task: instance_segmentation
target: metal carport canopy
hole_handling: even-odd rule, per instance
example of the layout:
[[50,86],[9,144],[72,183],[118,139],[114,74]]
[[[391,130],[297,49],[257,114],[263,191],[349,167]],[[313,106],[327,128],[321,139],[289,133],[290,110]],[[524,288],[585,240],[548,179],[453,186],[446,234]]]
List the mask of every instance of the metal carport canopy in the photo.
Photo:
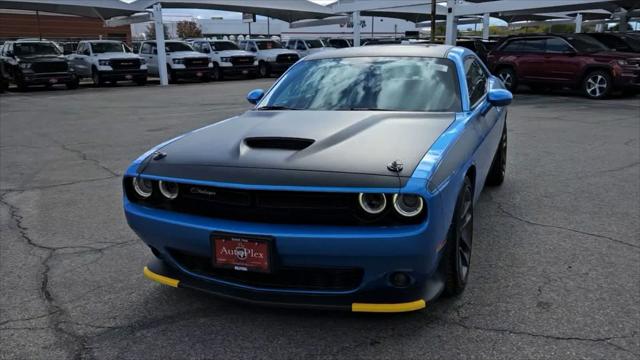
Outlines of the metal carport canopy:
[[39,11],[88,17],[94,18],[107,19],[114,17],[125,16],[129,16],[135,13],[143,11],[136,3],[127,3],[117,0],[0,0],[0,9],[7,9],[25,10],[34,11]]

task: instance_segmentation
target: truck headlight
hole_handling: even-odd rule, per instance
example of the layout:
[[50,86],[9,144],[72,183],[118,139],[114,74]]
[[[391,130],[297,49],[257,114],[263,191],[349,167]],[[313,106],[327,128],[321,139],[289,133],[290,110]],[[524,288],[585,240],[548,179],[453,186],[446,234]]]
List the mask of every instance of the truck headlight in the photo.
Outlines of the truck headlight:
[[184,59],[174,59],[172,60],[173,64],[184,64]]
[[99,66],[110,66],[110,60],[99,60]]
[[20,63],[20,68],[23,69],[30,69],[32,65],[31,63]]
[[275,60],[275,58],[273,57],[267,57],[266,60],[268,62],[274,62]]
[[139,60],[141,60],[141,64],[144,65],[148,64],[147,63],[146,59],[142,58]]
[[221,57],[221,62],[231,62],[231,58],[229,57]]

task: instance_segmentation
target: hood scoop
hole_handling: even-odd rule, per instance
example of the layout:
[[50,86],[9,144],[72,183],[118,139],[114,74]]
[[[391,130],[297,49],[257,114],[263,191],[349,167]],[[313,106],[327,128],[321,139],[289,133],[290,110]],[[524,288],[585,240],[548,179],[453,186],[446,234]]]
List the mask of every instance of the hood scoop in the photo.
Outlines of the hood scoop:
[[306,148],[313,144],[316,140],[303,138],[281,137],[251,137],[244,139],[244,142],[247,147],[254,149],[269,149],[290,150],[294,150],[298,151]]

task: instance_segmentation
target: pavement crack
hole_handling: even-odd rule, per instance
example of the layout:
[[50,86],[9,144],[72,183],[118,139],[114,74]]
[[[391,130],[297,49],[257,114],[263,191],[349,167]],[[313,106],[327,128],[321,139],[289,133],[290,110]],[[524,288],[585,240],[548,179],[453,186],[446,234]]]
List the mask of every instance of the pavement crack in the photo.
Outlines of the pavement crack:
[[[36,320],[49,317],[50,316],[58,312],[56,311],[52,312],[48,312],[48,313],[35,316],[31,317],[14,319],[10,319],[0,322],[0,326],[1,326],[12,323],[19,322],[24,322]],[[0,329],[5,329],[3,328],[5,327],[1,328]]]
[[635,162],[622,166],[610,169],[601,170],[596,172],[597,173],[607,173],[620,171],[628,169],[636,166],[640,164],[640,161],[635,161]]
[[91,162],[95,164],[97,166],[110,174],[115,177],[121,175],[102,164],[99,160],[95,159],[89,157],[88,154],[78,149],[71,148],[70,146],[64,144],[60,144],[61,148],[66,151],[71,152],[78,155],[82,160]]
[[571,232],[584,235],[608,240],[619,244],[637,249],[640,249],[640,245],[638,245],[622,240],[607,236],[566,227],[561,226],[557,225],[548,224],[537,222],[518,216],[512,213],[504,208],[503,204],[489,196],[489,201],[493,203],[497,206],[498,210],[506,216],[513,219],[524,223],[529,225],[557,229]]
[[119,175],[112,175],[110,176],[92,179],[86,179],[68,182],[53,184],[38,186],[29,187],[23,188],[5,188],[1,191],[8,192],[22,192],[36,190],[44,190],[54,188],[74,185],[100,181],[112,179],[120,177]]

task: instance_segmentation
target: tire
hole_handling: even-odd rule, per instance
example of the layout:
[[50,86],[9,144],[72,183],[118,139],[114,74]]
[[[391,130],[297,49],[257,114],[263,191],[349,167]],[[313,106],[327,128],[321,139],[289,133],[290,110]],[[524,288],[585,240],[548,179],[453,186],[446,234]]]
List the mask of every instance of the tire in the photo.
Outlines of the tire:
[[206,74],[203,74],[201,78],[201,82],[207,83],[211,81],[211,76],[212,75],[204,73]]
[[442,261],[443,270],[445,275],[445,287],[443,295],[449,297],[460,295],[464,290],[467,284],[470,267],[473,230],[473,189],[471,181],[469,177],[465,176],[464,182],[457,199],[452,223],[449,232],[444,255]]
[[105,82],[102,77],[97,70],[97,69],[94,68],[93,67],[91,76],[94,84],[95,86],[100,87],[104,85],[105,83]]
[[78,89],[79,87],[79,83],[81,81],[77,78],[75,78],[75,79],[67,83],[66,84],[67,89],[72,90]]
[[135,83],[139,86],[145,86],[147,83],[147,79],[146,77],[144,78],[140,78],[135,81]]
[[15,83],[18,89],[18,91],[23,92],[28,90],[28,84],[23,80],[19,78],[18,77],[15,81]]
[[262,61],[261,61],[258,66],[258,73],[259,77],[264,78],[270,77],[271,73],[269,66],[266,62]]
[[177,83],[177,79],[170,66],[167,66],[167,71],[168,83],[171,84],[175,84]]
[[218,64],[214,63],[211,72],[211,79],[214,81],[218,81],[222,80],[222,72],[221,72],[219,67]]
[[491,167],[486,180],[486,185],[491,186],[500,186],[504,181],[506,173],[507,147],[508,143],[507,134],[507,125],[505,120],[504,128],[502,133],[500,142],[496,150]]
[[515,72],[513,68],[509,67],[503,67],[498,70],[496,76],[502,80],[504,84],[508,91],[514,92],[517,90],[518,84],[518,80]]
[[587,98],[594,99],[603,99],[609,96],[612,90],[613,86],[611,77],[609,73],[605,71],[600,70],[596,70],[589,73],[585,76],[582,82],[581,88],[583,93]]

